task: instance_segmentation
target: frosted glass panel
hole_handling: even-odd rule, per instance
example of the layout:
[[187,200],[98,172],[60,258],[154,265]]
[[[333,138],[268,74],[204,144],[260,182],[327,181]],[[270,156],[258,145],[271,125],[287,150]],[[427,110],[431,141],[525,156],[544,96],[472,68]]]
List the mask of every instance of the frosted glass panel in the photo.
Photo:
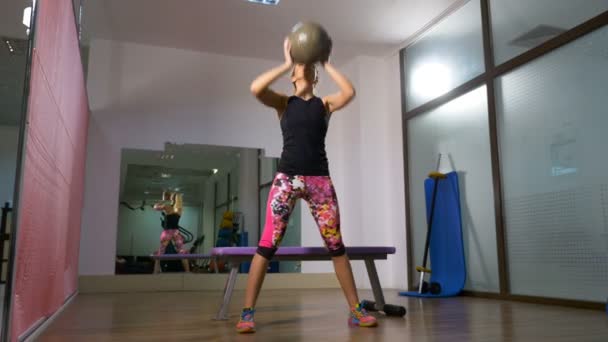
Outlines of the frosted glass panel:
[[405,65],[406,89],[406,105],[408,110],[415,108],[447,92],[484,72],[483,49],[480,0],[472,0],[434,27],[418,41],[406,49]]
[[218,177],[217,183],[216,181],[217,186],[216,199],[216,205],[224,204],[228,199],[227,197],[228,187],[228,179],[226,174],[223,174]]
[[497,253],[490,151],[486,87],[482,86],[434,110],[411,119],[408,123],[409,169],[409,183],[411,206],[411,224],[413,255],[415,265],[421,265],[424,250],[427,225],[425,214],[424,182],[429,172],[436,168],[437,154],[443,154],[440,172],[458,171],[461,196],[462,219],[467,275],[466,289],[481,291],[499,292]]
[[272,181],[274,177],[276,170],[276,165],[278,159],[274,158],[260,157],[260,184],[264,184]]
[[230,173],[230,199],[232,200],[236,197],[238,196],[239,176],[239,171],[240,170],[236,169]]
[[509,272],[512,292],[517,294],[598,301],[605,301],[608,294],[608,164],[606,157],[608,118],[607,104],[608,84],[608,28],[603,28],[516,70],[496,81],[498,120],[505,213]]
[[494,53],[496,65],[500,64],[578,25],[603,12],[608,10],[608,0],[587,0],[583,1],[561,0],[511,0],[507,1],[501,0],[490,0]]

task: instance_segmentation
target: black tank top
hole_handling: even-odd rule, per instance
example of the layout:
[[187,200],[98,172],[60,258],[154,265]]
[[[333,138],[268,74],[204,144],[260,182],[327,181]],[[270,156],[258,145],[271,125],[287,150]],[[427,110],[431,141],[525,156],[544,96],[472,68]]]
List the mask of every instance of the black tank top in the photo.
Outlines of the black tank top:
[[297,96],[291,96],[288,100],[287,107],[280,120],[283,138],[283,149],[277,171],[290,175],[315,176],[329,176],[328,162],[325,147],[325,139],[328,127],[329,117],[322,99],[315,97],[305,100]]
[[171,214],[167,215],[163,212],[163,228],[166,229],[178,229],[179,227],[180,214]]

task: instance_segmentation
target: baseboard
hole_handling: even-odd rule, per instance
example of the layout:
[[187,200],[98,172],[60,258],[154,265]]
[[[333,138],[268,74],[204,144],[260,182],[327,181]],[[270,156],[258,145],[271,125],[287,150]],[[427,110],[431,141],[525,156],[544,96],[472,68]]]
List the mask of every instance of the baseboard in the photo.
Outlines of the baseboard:
[[580,300],[562,299],[558,298],[542,297],[521,295],[493,293],[476,291],[464,290],[461,295],[472,297],[491,299],[504,300],[528,303],[547,305],[552,305],[569,307],[585,309],[598,310],[602,311],[606,309],[606,304],[602,302],[593,302]]
[[67,300],[64,301],[63,305],[58,308],[52,315],[47,318],[42,318],[39,320],[23,333],[16,339],[20,342],[34,342],[37,338],[41,336],[42,334],[69,305],[78,295],[79,291],[75,291]]
[[[162,274],[126,275],[115,275],[79,276],[79,294],[104,293],[131,292],[185,291],[192,291],[223,290],[228,274],[223,274],[166,273]],[[334,273],[271,273],[266,276],[264,283],[264,289],[310,289],[339,288],[339,284]],[[239,274],[235,286],[235,290],[244,290],[246,286],[247,274]]]

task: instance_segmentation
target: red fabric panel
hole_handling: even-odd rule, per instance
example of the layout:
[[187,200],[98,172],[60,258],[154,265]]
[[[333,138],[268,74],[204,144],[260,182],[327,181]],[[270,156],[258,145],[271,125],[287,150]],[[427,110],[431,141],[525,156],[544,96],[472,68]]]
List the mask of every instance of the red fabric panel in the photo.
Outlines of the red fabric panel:
[[21,192],[15,276],[14,304],[11,325],[11,341],[16,341],[19,336],[39,320],[52,315],[77,288],[79,241],[84,182],[84,169],[89,112],[71,0],[43,0],[38,2],[36,33],[36,44],[33,55],[27,129]]

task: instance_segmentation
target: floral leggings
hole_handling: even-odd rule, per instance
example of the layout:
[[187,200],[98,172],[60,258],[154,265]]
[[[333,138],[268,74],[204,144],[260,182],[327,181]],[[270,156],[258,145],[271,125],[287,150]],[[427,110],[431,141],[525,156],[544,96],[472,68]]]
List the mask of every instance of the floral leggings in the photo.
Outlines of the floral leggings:
[[297,200],[301,198],[308,202],[312,214],[317,224],[326,246],[332,256],[340,256],[346,254],[340,231],[340,221],[339,208],[336,193],[330,176],[291,176],[281,173],[277,173],[270,191],[267,204],[266,219],[263,233],[258,246],[257,253],[269,260],[273,257],[285,233],[288,222]]
[[188,254],[188,251],[184,247],[184,239],[178,229],[164,229],[161,234],[160,239],[161,244],[158,251],[157,250],[157,255],[164,255],[167,247],[170,242],[173,242],[175,248],[178,254]]

